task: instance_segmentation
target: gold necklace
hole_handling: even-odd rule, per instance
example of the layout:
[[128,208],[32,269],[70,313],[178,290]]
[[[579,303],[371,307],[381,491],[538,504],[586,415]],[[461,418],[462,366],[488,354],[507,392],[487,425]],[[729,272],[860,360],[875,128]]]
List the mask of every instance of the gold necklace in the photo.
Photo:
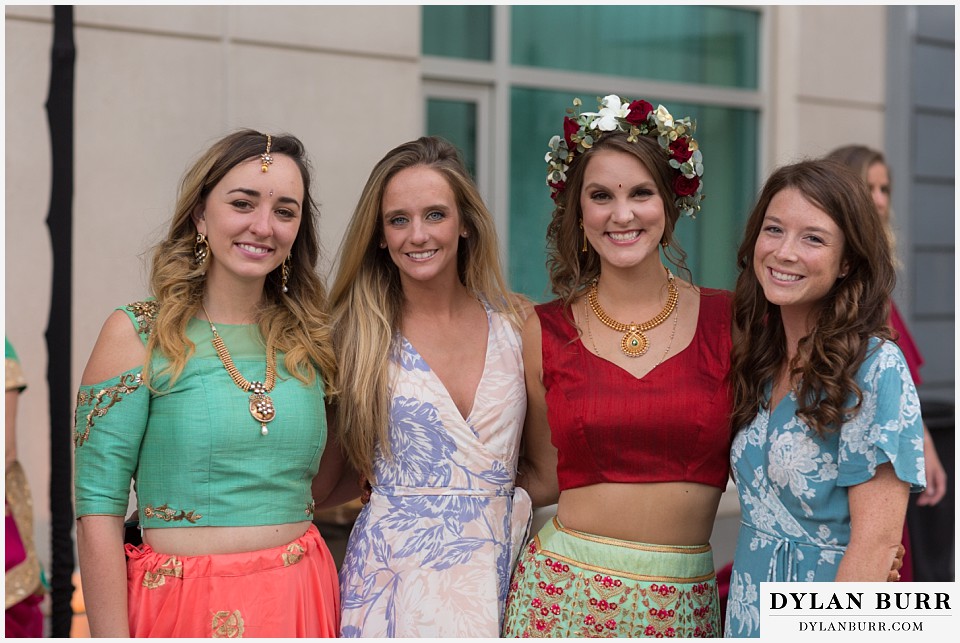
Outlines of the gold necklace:
[[[653,368],[659,366],[670,352],[675,335],[679,314],[679,306],[676,306],[674,312],[674,321],[669,342],[660,359]],[[583,298],[584,308],[584,317],[589,337],[595,354],[601,356],[600,352],[598,349],[593,335],[589,317],[589,311],[587,305],[587,298]]]
[[268,348],[266,354],[266,370],[264,382],[246,380],[236,367],[224,343],[203,304],[202,308],[214,337],[212,343],[224,367],[236,385],[242,390],[250,393],[249,404],[249,410],[254,419],[261,423],[261,433],[264,437],[269,434],[266,424],[274,419],[276,414],[272,399],[267,394],[274,388],[276,381],[276,347]]
[[598,281],[594,281],[588,293],[588,300],[592,310],[599,320],[607,326],[616,331],[624,333],[621,343],[621,351],[629,357],[638,357],[645,354],[649,345],[645,332],[658,326],[667,320],[677,305],[679,293],[672,274],[668,268],[668,299],[664,308],[654,317],[646,322],[639,324],[632,323],[626,324],[616,321],[607,314],[600,305],[598,298]]

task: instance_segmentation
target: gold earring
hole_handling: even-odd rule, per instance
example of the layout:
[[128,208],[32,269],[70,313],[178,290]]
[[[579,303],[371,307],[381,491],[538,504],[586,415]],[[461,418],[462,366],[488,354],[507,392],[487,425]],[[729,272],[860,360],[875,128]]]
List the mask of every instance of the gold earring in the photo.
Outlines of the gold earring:
[[281,278],[282,292],[287,294],[288,290],[287,284],[290,276],[291,267],[292,254],[289,254],[285,259],[281,267]]
[[581,219],[579,223],[579,228],[583,234],[583,238],[581,250],[582,254],[587,252],[587,240],[582,219]]
[[198,266],[202,266],[205,262],[208,256],[209,245],[205,236],[203,233],[198,232],[195,241],[194,253],[195,261]]

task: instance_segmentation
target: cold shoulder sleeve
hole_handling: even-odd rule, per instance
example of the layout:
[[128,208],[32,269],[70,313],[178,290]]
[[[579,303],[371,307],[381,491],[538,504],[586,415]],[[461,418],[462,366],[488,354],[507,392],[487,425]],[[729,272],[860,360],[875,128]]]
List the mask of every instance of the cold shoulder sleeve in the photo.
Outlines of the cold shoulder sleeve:
[[[81,387],[77,396],[74,433],[75,453],[75,486],[76,514],[78,518],[87,515],[125,515],[128,508],[130,485],[137,467],[139,452],[149,413],[150,393],[142,378],[142,368],[136,368],[100,383]],[[148,337],[152,318],[150,302],[138,302],[123,308],[143,340]]]
[[16,391],[21,392],[26,388],[27,383],[22,370],[18,356],[14,348],[9,339],[5,337],[5,373],[6,391]]
[[891,463],[898,478],[910,484],[912,492],[919,492],[926,486],[923,453],[923,431],[919,399],[909,369],[901,351],[894,343],[873,339],[867,357],[857,374],[863,397],[860,412],[842,426],[840,438],[838,482],[839,486],[852,486],[866,481],[873,477],[877,466],[887,462]]

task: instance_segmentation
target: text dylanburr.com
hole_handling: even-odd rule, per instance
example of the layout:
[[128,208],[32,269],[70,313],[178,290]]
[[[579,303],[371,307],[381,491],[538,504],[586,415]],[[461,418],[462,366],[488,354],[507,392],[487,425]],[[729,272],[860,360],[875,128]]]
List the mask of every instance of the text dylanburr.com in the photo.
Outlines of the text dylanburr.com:
[[869,640],[881,637],[898,637],[902,640],[926,640],[933,641],[954,640],[960,625],[953,616],[960,597],[956,583],[899,583],[761,582],[760,587],[760,632],[762,640],[777,641],[805,638],[816,641],[828,636],[837,640]]

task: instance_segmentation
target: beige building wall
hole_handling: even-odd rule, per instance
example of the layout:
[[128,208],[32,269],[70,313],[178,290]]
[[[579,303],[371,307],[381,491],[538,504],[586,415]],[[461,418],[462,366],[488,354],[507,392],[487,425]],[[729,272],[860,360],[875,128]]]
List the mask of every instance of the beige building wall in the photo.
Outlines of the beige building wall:
[[841,145],[859,143],[879,149],[884,149],[886,48],[886,8],[882,6],[822,6],[782,6],[771,8],[769,38],[772,45],[769,50],[770,131],[767,172],[777,166],[807,157],[820,156]]
[[[419,65],[421,12],[418,6],[379,6],[198,7],[75,6],[76,46],[73,353],[71,371],[75,388],[103,320],[112,309],[146,294],[145,252],[163,233],[175,199],[177,185],[188,164],[212,141],[238,127],[247,126],[270,132],[289,131],[302,139],[312,158],[326,260],[318,269],[325,275],[370,167],[391,147],[422,134],[423,106]],[[48,316],[52,259],[45,220],[49,204],[50,145],[44,106],[49,82],[53,8],[6,6],[5,331],[18,348],[30,386],[20,401],[18,450],[33,486],[39,554],[49,565],[49,419],[47,410],[45,330]],[[766,9],[769,23],[763,53],[765,99],[764,169],[805,156],[818,155],[850,140],[883,147],[885,11],[881,6],[779,6]]]
[[[235,128],[248,126],[267,132],[289,132],[302,139],[314,165],[314,198],[320,206],[324,263],[317,269],[326,274],[371,166],[391,147],[421,135],[423,115],[419,74],[420,12],[417,6],[346,7],[78,6],[74,10],[76,44],[73,350],[71,372],[75,388],[103,321],[115,307],[143,297],[146,292],[146,251],[165,232],[183,171],[210,143]],[[5,7],[6,114],[5,277],[5,331],[16,346],[30,384],[19,403],[18,451],[33,488],[39,552],[45,565],[49,565],[49,419],[47,406],[45,330],[48,322],[52,260],[46,220],[50,186],[50,146],[46,110],[53,28],[51,7]]]

